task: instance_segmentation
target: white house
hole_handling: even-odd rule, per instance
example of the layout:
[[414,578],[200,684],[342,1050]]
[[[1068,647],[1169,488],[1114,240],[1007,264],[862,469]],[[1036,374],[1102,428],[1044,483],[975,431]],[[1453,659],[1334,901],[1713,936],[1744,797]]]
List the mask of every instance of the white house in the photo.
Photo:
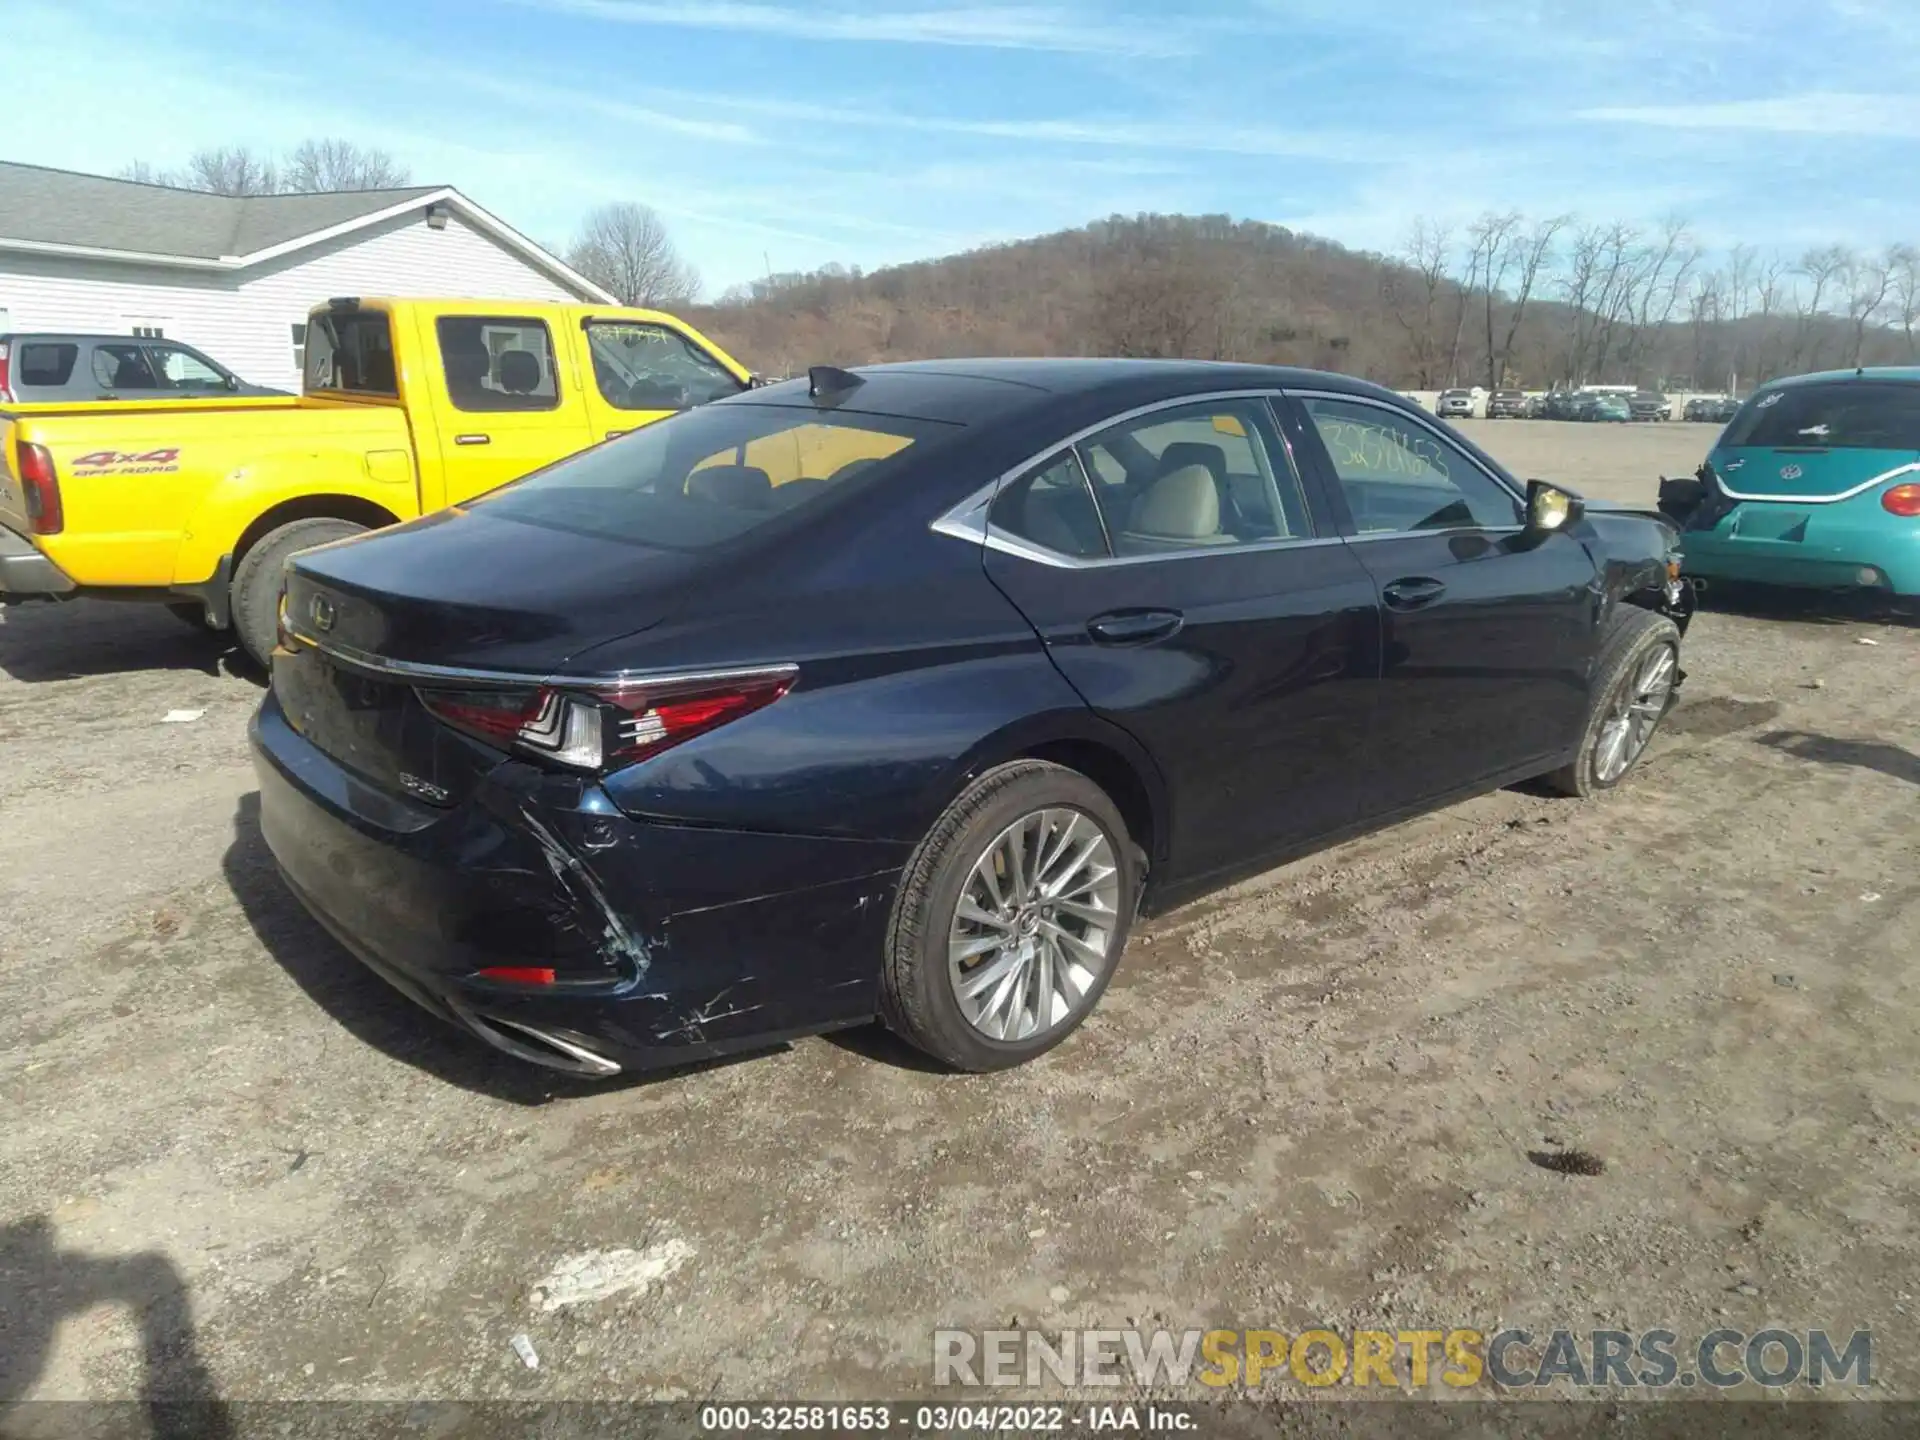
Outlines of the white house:
[[306,316],[314,304],[342,295],[396,295],[613,302],[613,297],[451,187],[433,186],[316,194],[228,197],[0,161],[0,334],[28,331],[159,334],[197,346],[249,382],[298,390]]

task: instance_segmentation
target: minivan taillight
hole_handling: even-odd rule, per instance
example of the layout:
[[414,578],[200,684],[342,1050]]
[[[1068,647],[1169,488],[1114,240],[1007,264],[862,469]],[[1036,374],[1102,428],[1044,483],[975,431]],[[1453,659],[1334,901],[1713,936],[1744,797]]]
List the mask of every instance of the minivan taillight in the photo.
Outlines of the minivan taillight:
[[424,707],[443,722],[490,745],[579,770],[603,772],[646,759],[687,740],[712,731],[777,701],[793,687],[798,668],[787,665],[759,669],[596,685],[548,684],[523,688],[453,689],[419,687],[416,692]]
[[44,446],[21,440],[16,442],[16,469],[25,494],[25,509],[32,531],[38,535],[59,534],[65,525],[60,490],[51,454]]

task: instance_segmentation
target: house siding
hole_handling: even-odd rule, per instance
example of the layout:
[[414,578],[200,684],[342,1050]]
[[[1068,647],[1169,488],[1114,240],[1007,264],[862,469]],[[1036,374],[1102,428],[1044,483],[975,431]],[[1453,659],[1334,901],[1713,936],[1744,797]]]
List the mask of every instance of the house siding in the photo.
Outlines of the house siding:
[[197,346],[250,382],[299,390],[291,328],[316,304],[338,295],[402,295],[568,301],[586,299],[455,215],[437,232],[418,213],[362,229],[246,270],[213,273],[60,257],[0,253],[0,306],[14,331],[65,330],[123,333],[133,324],[159,324],[167,336]]

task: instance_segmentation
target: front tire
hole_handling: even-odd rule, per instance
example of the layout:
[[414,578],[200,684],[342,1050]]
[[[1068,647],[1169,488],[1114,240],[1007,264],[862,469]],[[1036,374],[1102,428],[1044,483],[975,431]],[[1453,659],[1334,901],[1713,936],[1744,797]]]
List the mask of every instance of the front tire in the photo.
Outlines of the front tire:
[[323,517],[294,521],[270,531],[245,552],[236,569],[230,591],[233,624],[243,649],[264,668],[270,666],[272,653],[277,642],[279,601],[284,587],[284,571],[287,560],[299,552],[365,532],[367,527],[344,519]]
[[1003,1069],[1031,1060],[1060,1043],[1090,1015],[1113,976],[1128,940],[1140,891],[1142,865],[1123,820],[1107,794],[1082,774],[1058,765],[1023,759],[982,774],[948,807],[915,852],[903,878],[890,926],[881,992],[883,1020],[904,1039],[955,1069],[977,1073]]
[[1680,676],[1678,627],[1667,617],[1624,603],[1615,613],[1596,664],[1587,722],[1576,757],[1570,764],[1544,778],[1548,785],[1566,795],[1585,798],[1618,785],[1639,761],[1658,726],[1673,703]]

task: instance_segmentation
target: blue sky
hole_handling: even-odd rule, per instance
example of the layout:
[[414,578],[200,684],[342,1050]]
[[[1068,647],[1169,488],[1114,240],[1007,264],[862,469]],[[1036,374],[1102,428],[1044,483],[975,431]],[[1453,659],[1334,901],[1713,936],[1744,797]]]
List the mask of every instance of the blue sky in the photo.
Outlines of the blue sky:
[[422,182],[451,183],[532,236],[561,243],[594,204],[632,198],[660,209],[712,292],[759,273],[839,262],[871,267],[1070,226],[1117,211],[1221,212],[1280,223],[1366,248],[1394,249],[1416,214],[1460,221],[1489,208],[1651,221],[1681,213],[1709,245],[1920,242],[1920,0],[1239,0],[1212,4],[1107,0],[23,0],[6,0],[4,30],[10,102],[0,157],[112,174],[134,158],[175,166],[197,147],[228,142],[281,150],[307,136],[339,135],[392,150]]

